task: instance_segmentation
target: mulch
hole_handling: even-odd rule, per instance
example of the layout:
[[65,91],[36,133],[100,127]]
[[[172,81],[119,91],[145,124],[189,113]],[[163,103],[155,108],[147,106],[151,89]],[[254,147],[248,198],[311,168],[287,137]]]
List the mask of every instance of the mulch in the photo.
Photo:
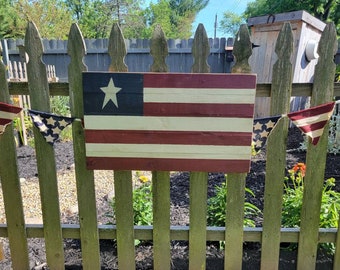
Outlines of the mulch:
[[[66,202],[61,205],[62,223],[78,223],[77,206],[75,189],[72,142],[57,143],[55,147],[60,201]],[[183,172],[171,174],[171,225],[189,225],[189,173]],[[23,200],[28,189],[39,198],[38,174],[36,170],[34,149],[28,147],[19,147],[18,152],[18,161],[22,183]],[[246,198],[262,210],[263,202],[265,171],[265,149],[254,157],[251,163],[251,170],[246,179],[246,186],[254,192],[255,197]],[[101,172],[96,172],[96,189],[98,216],[98,223],[103,224],[110,222],[106,214],[111,211],[109,198],[113,188],[113,177],[112,172]],[[305,152],[297,150],[303,140],[301,133],[295,128],[290,128],[287,146],[287,169],[291,167],[298,162],[305,162]],[[188,269],[188,241],[171,241],[171,269]],[[79,240],[65,239],[64,243],[65,257],[65,269],[81,269],[81,245]],[[29,253],[31,265],[31,269],[47,269],[46,258],[43,239],[29,239]],[[100,240],[100,248],[102,269],[118,269],[116,243],[112,240]],[[244,243],[243,262],[243,269],[260,270],[261,247],[259,243]],[[136,269],[152,269],[152,242],[144,242],[135,248],[136,252]],[[207,269],[224,269],[224,254],[215,243],[207,243]],[[332,177],[336,179],[336,190],[340,192],[340,155],[328,154],[327,159],[325,178]],[[297,251],[282,249],[280,255],[279,269],[296,269]],[[215,195],[215,187],[226,181],[223,173],[210,173],[208,181],[208,197]],[[33,210],[41,206],[34,204],[30,205],[28,201],[34,201],[28,198],[25,207],[25,218],[41,219],[41,209]],[[318,254],[317,269],[332,269],[332,258],[321,251]],[[6,259],[0,263],[0,269],[12,269],[7,239],[2,239],[5,249]],[[5,217],[2,202],[0,205],[0,222],[4,223]],[[262,218],[256,220],[257,226],[261,226]],[[143,172],[147,177],[151,176],[147,172]],[[35,202],[40,200],[35,198]]]

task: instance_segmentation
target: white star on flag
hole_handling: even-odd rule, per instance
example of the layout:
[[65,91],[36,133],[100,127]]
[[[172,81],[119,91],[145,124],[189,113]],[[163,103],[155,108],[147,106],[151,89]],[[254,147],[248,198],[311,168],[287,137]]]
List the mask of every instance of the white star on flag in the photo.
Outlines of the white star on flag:
[[111,78],[107,87],[103,87],[99,88],[105,93],[104,103],[103,101],[102,109],[107,105],[110,100],[114,103],[114,104],[118,109],[117,93],[123,88],[119,88],[115,86],[112,78]]

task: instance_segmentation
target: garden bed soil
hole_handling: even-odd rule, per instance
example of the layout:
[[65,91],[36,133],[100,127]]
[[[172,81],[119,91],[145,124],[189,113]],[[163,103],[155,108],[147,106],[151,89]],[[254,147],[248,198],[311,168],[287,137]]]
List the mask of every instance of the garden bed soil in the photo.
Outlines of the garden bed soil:
[[[189,225],[189,173],[182,173],[173,173],[171,177],[171,225]],[[251,170],[246,179],[246,186],[254,192],[255,197],[248,199],[259,208],[263,210],[263,201],[265,170],[265,149],[252,159]],[[306,152],[297,150],[304,139],[298,129],[292,128],[289,132],[287,147],[287,165],[288,169],[298,162],[305,162]],[[19,147],[18,152],[18,160],[20,171],[20,176],[28,178],[33,176],[33,181],[37,181],[37,173],[31,163],[36,161],[34,151],[31,147]],[[65,239],[64,243],[65,249],[65,269],[81,269],[81,246],[79,240]],[[31,269],[47,269],[44,243],[43,239],[29,239],[29,250]],[[72,143],[57,143],[55,147],[56,151],[56,160],[58,171],[68,172],[73,170],[73,154]],[[188,269],[188,241],[171,241],[171,247],[172,269]],[[102,269],[118,269],[116,243],[112,240],[100,240],[100,246]],[[261,247],[259,243],[244,243],[243,262],[243,269],[260,270]],[[136,269],[152,269],[152,244],[147,242],[136,247]],[[208,243],[207,248],[207,269],[223,269],[224,261],[223,250],[219,250],[215,243]],[[340,155],[327,155],[326,173],[325,178],[334,177],[336,181],[336,189],[340,192]],[[288,249],[282,249],[280,253],[279,269],[296,269],[297,256],[296,252]],[[226,181],[223,174],[215,173],[209,174],[208,187],[208,197],[215,195],[215,187]],[[319,251],[317,261],[317,269],[332,269],[332,257],[321,251]],[[98,217],[104,217],[110,208],[107,196],[103,196],[98,199]],[[7,241],[3,240],[6,251],[7,259],[0,263],[0,269],[11,269],[11,264]],[[62,213],[63,223],[77,223],[77,218],[75,213]],[[261,224],[261,216],[257,221],[257,225]],[[99,220],[102,225],[108,220]]]

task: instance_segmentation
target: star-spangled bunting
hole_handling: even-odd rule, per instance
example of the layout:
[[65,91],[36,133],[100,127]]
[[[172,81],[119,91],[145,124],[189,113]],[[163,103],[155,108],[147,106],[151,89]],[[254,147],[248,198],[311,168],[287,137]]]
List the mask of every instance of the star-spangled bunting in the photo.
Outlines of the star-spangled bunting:
[[67,126],[71,124],[74,120],[74,118],[61,116],[56,115],[33,110],[28,110],[30,116],[34,124],[39,130],[40,132],[44,137],[47,143],[53,145],[55,141],[59,140],[59,135],[62,130]]
[[22,108],[14,106],[13,105],[1,102],[0,103],[0,135],[3,133],[7,125],[11,123],[13,120],[14,119],[19,116],[20,111],[21,113]]
[[254,118],[253,135],[253,141],[256,152],[257,151],[264,147],[265,144],[270,133],[278,121],[281,117],[281,115],[277,116],[274,116],[270,117],[255,119]]
[[312,144],[315,145],[317,144],[320,138],[323,133],[325,126],[329,120],[333,112],[335,106],[335,102],[331,102],[303,110],[298,111],[287,114],[287,115],[292,121],[301,131],[312,139]]

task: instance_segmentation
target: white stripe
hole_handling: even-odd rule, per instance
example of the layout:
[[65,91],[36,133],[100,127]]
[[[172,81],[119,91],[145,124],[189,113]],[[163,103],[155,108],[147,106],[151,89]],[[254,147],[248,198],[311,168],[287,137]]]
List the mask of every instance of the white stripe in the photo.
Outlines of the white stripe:
[[224,118],[220,117],[216,118],[208,117],[167,117],[135,116],[111,116],[105,115],[103,116],[93,115],[84,116],[85,129],[92,130],[154,130],[158,131],[162,130],[171,131],[210,131],[233,132],[252,132],[253,124],[253,118]]
[[250,160],[251,148],[248,146],[222,146],[200,145],[177,145],[161,144],[163,145],[155,144],[104,144],[86,143],[86,157],[108,157],[131,158],[173,158],[196,159],[234,160],[236,159],[245,160]]
[[0,111],[0,118],[8,119],[12,120],[16,118],[17,116],[18,118],[19,113],[17,114],[10,112]]
[[316,123],[320,121],[325,121],[329,120],[329,119],[332,114],[332,112],[328,112],[328,113],[321,114],[316,116],[307,117],[302,119],[296,120],[293,121],[295,125],[299,127],[307,125],[310,125]]
[[308,132],[305,133],[306,135],[311,137],[313,138],[320,137],[323,133],[324,129],[317,129],[319,130],[315,130]]
[[177,103],[207,103],[226,104],[230,103],[239,104],[250,104],[254,103],[256,89],[217,89],[211,88],[207,89],[201,88],[144,88],[144,102]]

